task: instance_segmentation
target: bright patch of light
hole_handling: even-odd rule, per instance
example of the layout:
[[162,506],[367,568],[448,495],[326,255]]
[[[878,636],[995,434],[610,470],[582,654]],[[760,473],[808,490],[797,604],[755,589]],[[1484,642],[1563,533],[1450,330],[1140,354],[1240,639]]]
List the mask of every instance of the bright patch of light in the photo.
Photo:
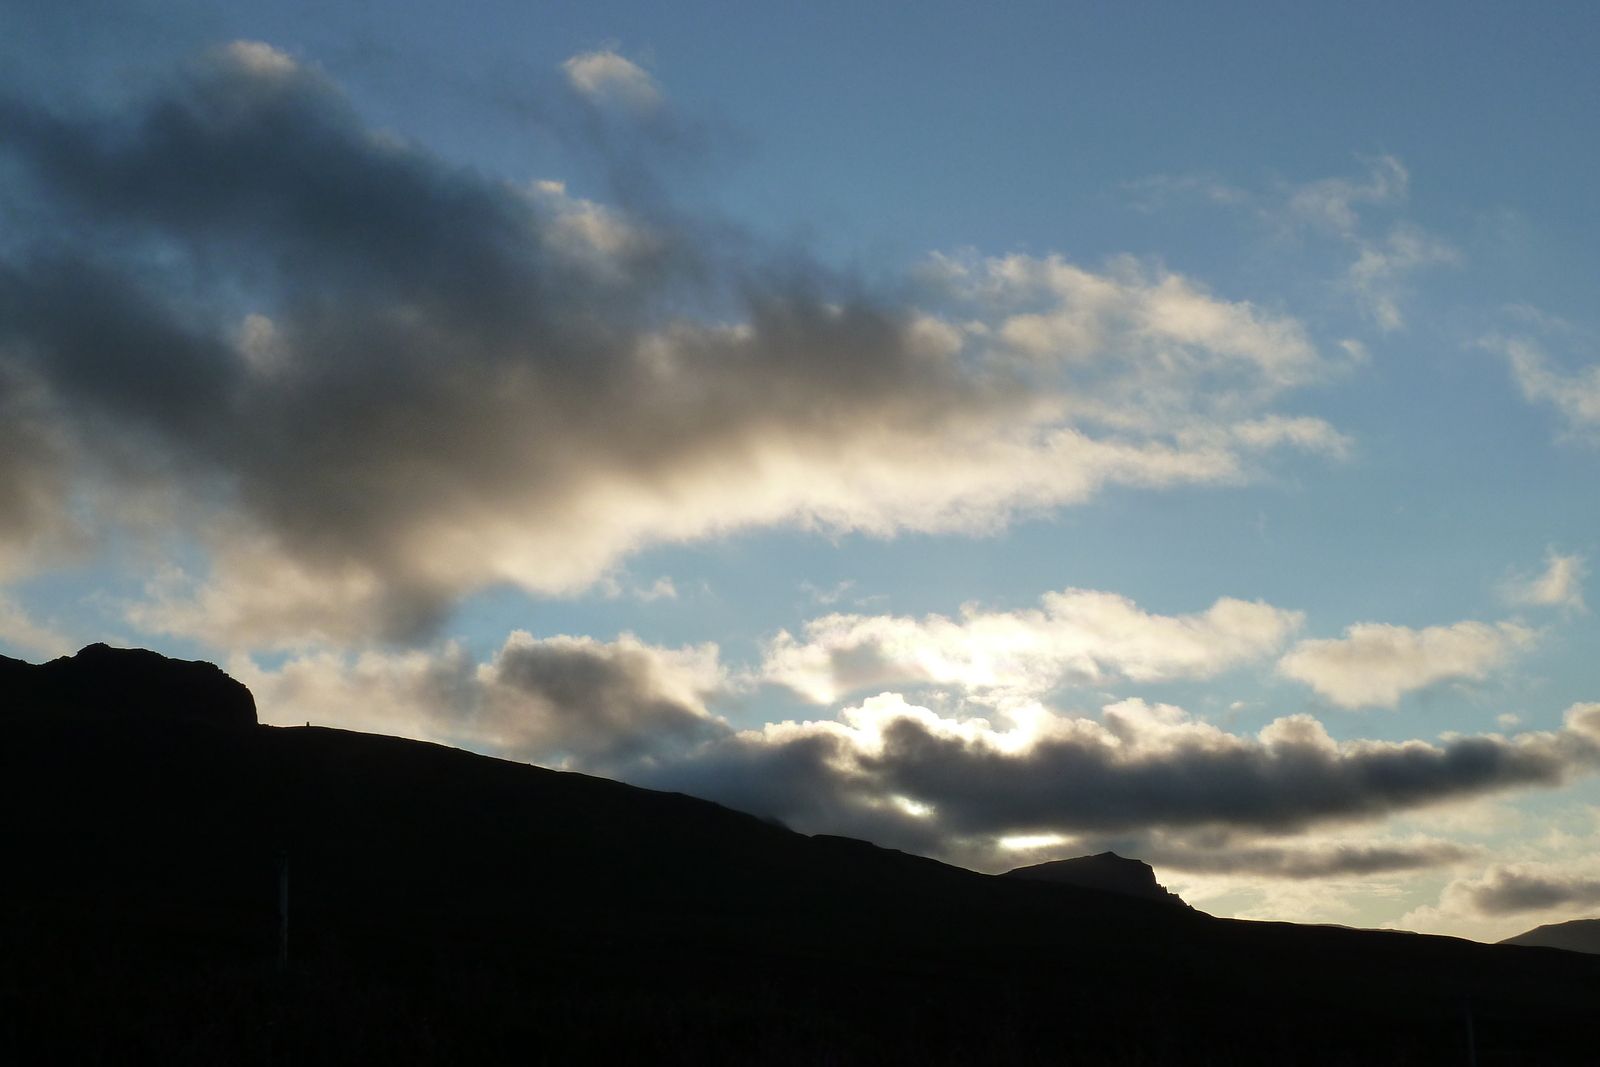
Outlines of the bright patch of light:
[[935,808],[931,805],[925,804],[904,796],[897,795],[890,798],[892,803],[906,813],[919,818],[925,818],[933,815]]
[[1031,834],[1004,837],[1000,838],[999,843],[1002,848],[1011,851],[1023,851],[1053,846],[1063,843],[1068,840],[1065,836],[1058,834]]

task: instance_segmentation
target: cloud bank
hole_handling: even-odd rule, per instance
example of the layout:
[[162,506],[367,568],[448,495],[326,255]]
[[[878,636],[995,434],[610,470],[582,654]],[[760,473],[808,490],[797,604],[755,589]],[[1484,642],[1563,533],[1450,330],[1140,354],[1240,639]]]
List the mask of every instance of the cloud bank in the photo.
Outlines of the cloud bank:
[[1559,732],[1445,738],[1437,745],[1424,742],[1333,741],[1316,720],[1304,714],[1279,718],[1253,737],[1230,734],[1170,706],[1127,700],[1105,707],[1098,721],[1042,711],[1001,729],[985,720],[948,718],[887,693],[843,712],[837,720],[773,724],[705,746],[684,759],[642,776],[642,782],[689,790],[799,825],[853,825],[870,838],[941,843],[959,837],[1045,833],[1101,833],[1168,828],[1226,827],[1282,834],[1324,824],[1377,820],[1396,812],[1513,788],[1555,785],[1592,766],[1599,753],[1600,706],[1576,706]]
[[1600,705],[1575,705],[1559,730],[1515,735],[1446,736],[1438,742],[1334,741],[1314,718],[1303,714],[1278,718],[1256,734],[1234,734],[1170,706],[1129,699],[1109,704],[1093,719],[1039,706],[1012,705],[993,718],[930,710],[889,691],[842,710],[837,717],[738,730],[710,708],[736,681],[720,665],[714,645],[661,650],[626,636],[613,643],[566,637],[539,640],[516,633],[490,662],[474,668],[458,649],[439,656],[367,653],[349,664],[325,654],[292,659],[277,671],[263,671],[242,657],[231,669],[255,691],[265,721],[356,726],[378,723],[420,736],[702,796],[812,832],[846,833],[917,852],[994,862],[1005,839],[1028,835],[1079,839],[1138,838],[1152,858],[1180,869],[1261,873],[1283,878],[1420,869],[1456,861],[1466,853],[1440,842],[1291,846],[1260,840],[1331,826],[1378,821],[1395,813],[1522,788],[1556,786],[1600,763]]
[[[903,530],[985,532],[1021,514],[1083,501],[1108,484],[1155,487],[1245,480],[1272,449],[1340,452],[1344,441],[1325,423],[1272,410],[1285,390],[1319,380],[1328,368],[1294,320],[1212,295],[1191,279],[1124,260],[1097,274],[1053,257],[937,257],[893,298],[791,260],[760,264],[670,212],[604,207],[548,180],[521,184],[481,174],[366,126],[335,84],[264,44],[237,43],[205,56],[153,94],[114,110],[65,114],[17,97],[0,98],[0,155],[8,169],[0,282],[0,553],[15,571],[38,565],[48,548],[118,530],[195,546],[199,562],[165,572],[131,618],[140,626],[230,648],[412,638],[429,632],[464,594],[505,582],[542,594],[584,589],[638,548],[777,523],[888,536]],[[635,64],[604,50],[572,59],[565,72],[578,93],[648,103],[659,90]]]

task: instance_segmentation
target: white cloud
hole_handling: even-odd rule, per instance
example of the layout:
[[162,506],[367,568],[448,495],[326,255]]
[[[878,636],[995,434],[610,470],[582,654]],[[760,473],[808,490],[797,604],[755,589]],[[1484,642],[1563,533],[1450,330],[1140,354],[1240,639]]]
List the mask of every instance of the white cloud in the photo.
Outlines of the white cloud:
[[256,76],[289,77],[298,73],[299,65],[290,55],[262,42],[239,40],[222,47],[218,57]]
[[1357,296],[1367,314],[1381,331],[1392,332],[1405,326],[1399,302],[1405,294],[1403,278],[1419,269],[1436,264],[1460,264],[1462,255],[1452,246],[1427,234],[1415,225],[1403,223],[1394,226],[1382,241],[1358,240],[1359,255],[1346,274],[1346,283]]
[[767,647],[761,675],[822,705],[854,691],[920,682],[956,685],[991,699],[1037,698],[1062,684],[1099,685],[1119,678],[1147,682],[1209,677],[1231,667],[1272,654],[1303,621],[1300,613],[1224,597],[1201,614],[1166,617],[1143,612],[1128,598],[1110,593],[1070,589],[1041,597],[1042,609],[992,613],[968,607],[958,622],[935,614],[919,620],[904,617],[833,614],[806,624],[803,642],[782,631]]
[[1530,402],[1551,403],[1565,420],[1568,434],[1593,438],[1600,430],[1600,362],[1570,373],[1556,367],[1539,344],[1529,338],[1492,336],[1481,342],[1487,347],[1501,351],[1509,360],[1513,375],[1525,398]]
[[653,78],[640,67],[609,48],[572,56],[561,65],[571,85],[586,97],[601,102],[621,102],[641,110],[655,107],[662,101],[661,93]]
[[1403,694],[1446,680],[1482,680],[1489,671],[1505,664],[1515,652],[1533,644],[1537,633],[1510,621],[1492,625],[1467,620],[1451,626],[1433,626],[1419,631],[1390,624],[1362,623],[1347,628],[1343,639],[1309,639],[1301,641],[1279,661],[1279,673],[1310,685],[1319,695],[1342,707],[1395,706]]
[[549,180],[534,182],[528,191],[529,198],[549,218],[544,235],[551,248],[569,262],[604,283],[623,284],[632,272],[649,267],[650,261],[664,251],[662,239],[637,222],[630,220],[594,201],[569,195],[563,182]]
[[1517,578],[1507,583],[1503,591],[1508,601],[1515,605],[1558,607],[1577,612],[1586,612],[1582,589],[1583,580],[1588,574],[1585,557],[1577,554],[1561,555],[1552,551],[1547,555],[1547,566],[1543,574],[1529,578]]

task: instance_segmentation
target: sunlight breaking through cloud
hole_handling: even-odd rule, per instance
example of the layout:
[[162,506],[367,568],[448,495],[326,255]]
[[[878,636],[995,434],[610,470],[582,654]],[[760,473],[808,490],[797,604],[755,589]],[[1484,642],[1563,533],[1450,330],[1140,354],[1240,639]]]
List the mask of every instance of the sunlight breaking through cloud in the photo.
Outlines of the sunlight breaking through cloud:
[[[22,178],[6,194],[34,224],[16,233],[0,263],[0,405],[33,413],[8,425],[0,488],[23,501],[0,532],[15,553],[59,526],[185,539],[205,564],[169,578],[129,617],[142,628],[233,648],[416,638],[433,630],[463,596],[502,582],[547,595],[585,589],[638,549],[774,524],[866,533],[994,531],[1018,515],[1085,501],[1109,485],[1162,487],[1247,481],[1265,454],[1286,448],[1339,455],[1345,440],[1323,421],[1272,410],[1284,390],[1317,382],[1329,369],[1294,318],[1212,295],[1192,279],[1127,259],[1100,275],[1055,257],[933,258],[924,282],[945,306],[916,307],[804,264],[781,272],[744,265],[700,231],[670,217],[571,197],[558,181],[513,187],[367,127],[327,76],[261,44],[224,47],[156,97],[106,115],[59,114],[14,98],[0,99],[0,147]],[[573,59],[567,71],[583,92],[655,91],[631,62],[603,51]],[[709,280],[737,307],[732,319],[695,314]]]

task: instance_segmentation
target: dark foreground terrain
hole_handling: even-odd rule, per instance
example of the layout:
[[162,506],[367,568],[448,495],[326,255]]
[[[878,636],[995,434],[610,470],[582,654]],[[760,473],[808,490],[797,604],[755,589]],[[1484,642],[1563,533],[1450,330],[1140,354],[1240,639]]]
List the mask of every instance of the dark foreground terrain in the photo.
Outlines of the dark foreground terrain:
[[[806,837],[709,803],[389,737],[257,725],[248,693],[213,668],[95,647],[42,668],[0,658],[0,1062],[24,1064],[621,1063],[770,1064],[1470,1064],[1600,1063],[1600,956],[1405,934],[1219,920],[1171,902],[1024,878],[993,878],[842,838]],[[288,968],[279,969],[279,864],[288,853],[291,910]]]

